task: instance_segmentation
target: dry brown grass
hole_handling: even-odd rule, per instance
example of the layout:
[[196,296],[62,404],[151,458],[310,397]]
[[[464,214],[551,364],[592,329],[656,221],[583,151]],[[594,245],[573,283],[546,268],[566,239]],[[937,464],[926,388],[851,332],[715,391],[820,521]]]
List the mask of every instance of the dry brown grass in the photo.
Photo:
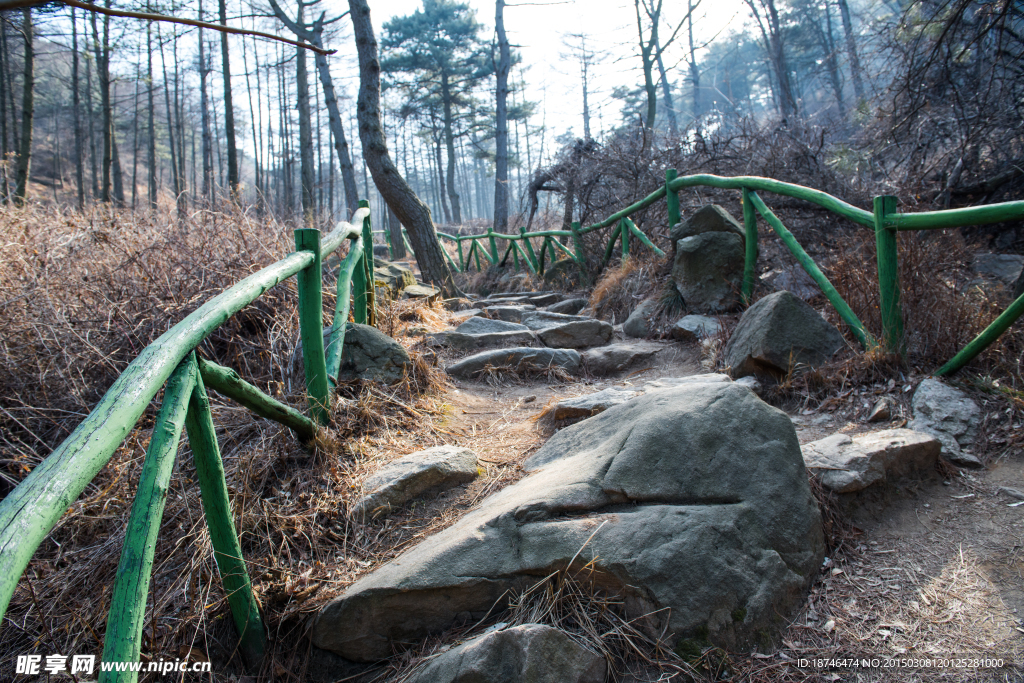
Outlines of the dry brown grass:
[[[291,250],[290,228],[246,217],[197,214],[181,225],[124,213],[63,214],[36,207],[24,210],[0,209],[0,228],[8,239],[0,248],[0,426],[5,482],[13,486],[81,420],[105,389],[146,344],[219,291]],[[405,380],[390,388],[362,381],[342,385],[332,408],[332,427],[321,431],[312,450],[299,446],[288,431],[212,396],[227,481],[243,551],[270,633],[271,649],[259,680],[293,680],[306,666],[308,615],[353,579],[453,518],[451,514],[396,525],[393,520],[369,526],[348,517],[346,510],[366,463],[392,450],[398,435],[440,442],[435,429],[444,412],[440,394],[448,379],[429,359],[416,352]],[[0,652],[100,654],[117,563],[157,401],[36,552],[13,597],[0,633]],[[235,635],[212,554],[186,438],[179,452],[158,540],[142,647],[143,658],[181,658],[215,661],[219,681],[239,671]],[[230,366],[267,391],[298,407],[305,403],[303,395],[288,395],[289,360],[298,334],[293,283],[274,288],[237,315],[201,345],[200,352]],[[397,302],[383,314],[429,321],[445,312],[416,302]],[[0,678],[7,678],[14,659],[3,658]]]
[[614,324],[624,322],[631,312],[639,303],[656,293],[665,274],[666,261],[647,251],[630,256],[618,266],[612,265],[605,270],[594,285],[587,308],[597,318],[610,321]]

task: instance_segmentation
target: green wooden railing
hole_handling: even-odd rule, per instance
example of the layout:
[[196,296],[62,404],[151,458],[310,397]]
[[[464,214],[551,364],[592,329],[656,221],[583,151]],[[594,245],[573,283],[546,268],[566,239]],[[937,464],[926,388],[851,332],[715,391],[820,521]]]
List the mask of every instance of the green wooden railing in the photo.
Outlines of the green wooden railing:
[[[296,251],[252,275],[207,302],[144,349],[123,372],[84,421],[0,503],[0,621],[6,611],[19,579],[39,544],[116,451],[163,386],[164,393],[131,512],[109,609],[102,661],[138,661],[156,540],[182,429],[187,431],[214,555],[240,641],[239,649],[249,666],[256,668],[264,655],[266,635],[232,519],[229,496],[206,388],[211,388],[257,413],[289,427],[303,443],[313,439],[318,426],[328,423],[331,387],[336,384],[350,299],[354,300],[353,318],[359,323],[374,324],[372,232],[368,204],[362,202],[351,223],[341,223],[323,238],[317,229],[295,230]],[[265,394],[233,371],[196,356],[194,349],[229,318],[269,289],[296,274],[309,417]],[[337,304],[326,353],[322,325],[322,259],[336,250],[349,240],[349,253],[340,264],[337,285]],[[100,672],[102,683],[137,681],[137,672]]]
[[[898,280],[897,237],[899,231],[951,228],[1008,221],[1024,220],[1024,200],[977,207],[905,214],[897,213],[895,196],[875,197],[872,211],[863,210],[819,190],[767,178],[752,176],[725,177],[708,174],[701,174],[679,177],[674,169],[667,169],[665,183],[654,192],[597,223],[585,227],[573,222],[570,231],[552,230],[528,233],[521,227],[518,235],[497,233],[491,229],[480,235],[454,235],[438,232],[439,236],[455,242],[459,261],[456,266],[447,250],[443,250],[456,271],[506,264],[511,254],[514,266],[542,276],[545,271],[545,253],[554,264],[558,249],[580,266],[581,273],[587,273],[581,235],[610,227],[609,235],[601,263],[602,269],[612,259],[616,243],[620,243],[622,258],[629,257],[632,237],[659,255],[665,255],[628,217],[662,199],[666,200],[669,226],[681,220],[678,192],[685,188],[701,186],[741,191],[745,236],[745,263],[741,289],[742,299],[749,303],[757,279],[756,262],[758,251],[757,215],[761,216],[818,286],[860,344],[866,348],[880,345],[886,350],[903,354],[906,350]],[[882,319],[881,342],[875,339],[796,239],[759,196],[758,192],[767,192],[811,202],[855,223],[873,230],[876,238],[879,282],[879,307]],[[945,375],[959,370],[993,342],[1024,313],[1023,296],[1016,300],[974,340],[934,374]],[[574,249],[570,250],[554,238],[572,237]],[[508,240],[508,246],[499,259],[498,239]],[[535,238],[540,240],[539,259],[532,243]]]

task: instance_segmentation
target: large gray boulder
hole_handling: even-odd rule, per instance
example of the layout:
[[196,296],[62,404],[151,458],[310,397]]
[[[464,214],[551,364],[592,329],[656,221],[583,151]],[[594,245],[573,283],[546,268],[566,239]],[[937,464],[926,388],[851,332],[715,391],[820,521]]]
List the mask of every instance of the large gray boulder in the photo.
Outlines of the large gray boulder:
[[786,375],[792,362],[795,369],[816,367],[831,358],[845,343],[837,329],[826,321],[808,304],[787,291],[780,291],[760,299],[744,312],[725,348],[725,360],[734,378],[755,374],[778,378]]
[[821,289],[800,265],[793,265],[778,271],[775,271],[761,280],[774,290],[788,290],[802,300],[808,301],[822,294]]
[[983,466],[980,460],[966,450],[972,446],[980,424],[981,412],[977,404],[964,393],[936,379],[928,378],[921,382],[915,391],[911,403],[913,417],[907,427],[935,436],[942,444],[941,455],[958,466],[978,468]]
[[545,310],[549,312],[563,314],[576,315],[588,305],[588,298],[579,297],[575,297],[558,302],[547,306]]
[[670,241],[674,245],[681,239],[711,232],[730,232],[745,240],[745,231],[743,226],[727,211],[719,205],[711,204],[703,207],[688,218],[672,227],[669,234]]
[[407,683],[603,683],[606,675],[606,662],[603,656],[586,648],[558,629],[539,624],[527,624],[513,627],[502,626],[455,647],[429,660],[425,665],[413,672]]
[[362,379],[379,381],[385,383],[395,383],[403,378],[411,364],[411,360],[405,347],[372,326],[353,323],[348,323],[343,344],[339,380],[349,380]]
[[412,453],[386,465],[364,481],[363,490],[367,493],[353,505],[352,514],[358,518],[366,516],[379,516],[431,492],[438,492],[472,481],[478,476],[477,455],[468,448],[452,446],[438,446]]
[[653,330],[651,324],[651,319],[660,306],[656,298],[649,298],[639,303],[630,314],[627,318],[622,327],[622,331],[626,336],[638,338],[645,338],[652,334]]
[[730,232],[708,232],[676,241],[676,253],[671,274],[672,279],[688,310],[709,313],[731,311],[740,305],[740,295],[745,257],[743,239]]
[[541,310],[533,310],[522,312],[520,323],[534,330],[540,330],[549,327],[580,321],[593,320],[593,318],[584,316],[559,314]]
[[653,344],[635,343],[631,344],[615,344],[588,349],[583,352],[583,362],[589,373],[596,376],[610,375],[645,364],[653,358],[661,348]]
[[496,319],[491,319],[480,317],[471,317],[456,328],[455,331],[464,334],[486,334],[517,331],[519,332],[528,331],[528,327],[517,323]]
[[581,364],[581,357],[578,351],[569,349],[515,347],[481,352],[465,358],[445,368],[449,375],[462,378],[472,378],[478,376],[489,366],[496,368],[505,368],[516,373],[523,373],[533,371],[540,371],[550,367],[557,366],[572,373],[577,372]]
[[1008,287],[1013,287],[1024,272],[1024,256],[1013,254],[979,253],[974,256],[972,263],[972,269],[979,275],[985,278],[999,282]]
[[908,429],[893,429],[850,436],[840,433],[803,445],[802,450],[805,464],[811,473],[817,475],[825,488],[837,493],[853,493],[883,481],[933,472],[941,446],[936,437]]
[[554,348],[573,348],[577,349],[605,345],[610,341],[613,333],[613,326],[606,322],[594,319],[584,319],[543,328],[536,333],[546,346]]
[[600,592],[620,596],[629,619],[648,615],[638,624],[673,641],[691,636],[729,647],[742,647],[784,625],[786,614],[799,605],[823,558],[824,544],[820,513],[811,494],[794,427],[787,415],[759,400],[752,392],[727,382],[654,391],[556,433],[524,466],[532,474],[486,499],[478,509],[353,584],[321,610],[312,628],[313,644],[355,661],[371,661],[390,656],[396,644],[413,642],[458,623],[472,623],[507,602],[510,591],[523,590],[556,570],[587,567],[584,577]]

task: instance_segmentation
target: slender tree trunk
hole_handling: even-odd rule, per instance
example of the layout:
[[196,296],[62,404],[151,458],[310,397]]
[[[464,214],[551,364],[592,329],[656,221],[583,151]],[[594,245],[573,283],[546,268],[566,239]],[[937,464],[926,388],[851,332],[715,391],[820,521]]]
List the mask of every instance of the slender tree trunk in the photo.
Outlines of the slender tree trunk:
[[[18,119],[15,96],[15,80],[12,74],[12,63],[10,43],[7,39],[6,21],[0,31],[0,38],[3,44],[2,50],[5,56],[4,65],[6,72],[6,81],[8,85],[6,90],[7,98],[10,110],[10,126],[11,140],[12,144],[9,150],[16,153],[20,148],[20,144],[17,125]],[[3,101],[4,92],[0,90],[0,102]]]
[[171,180],[179,219],[184,218],[183,197],[183,189],[181,185],[181,180],[184,176],[184,169],[185,161],[175,140],[175,131],[174,116],[175,108],[171,103],[171,92],[161,32],[158,23],[157,28],[157,40],[160,46],[164,93],[165,93],[165,105],[167,116],[167,125],[171,158]]
[[155,211],[157,207],[157,173],[154,89],[151,27],[147,26],[147,100],[148,110],[147,133],[148,187],[148,198],[150,208]]
[[[238,196],[239,184],[239,172],[235,134],[234,114],[233,109],[228,41],[228,33],[221,33],[222,73],[224,92],[224,110],[225,132],[227,151],[227,179],[232,200],[236,202],[240,200]],[[226,5],[226,0],[219,0],[219,17],[221,26],[227,26]]]
[[692,89],[693,109],[693,117],[696,122],[703,115],[703,108],[701,99],[700,72],[697,61],[693,33],[693,15],[694,9],[693,0],[688,0],[688,28],[689,66]]
[[[311,116],[306,57],[306,50],[302,48],[296,48],[296,81],[298,109],[301,198],[301,203],[303,218],[308,223],[312,220],[315,212],[313,155],[311,125]],[[303,5],[300,1],[298,8],[298,24],[303,25]]]
[[92,13],[90,18],[93,34],[94,48],[100,91],[102,118],[102,155],[101,170],[102,178],[100,192],[100,200],[108,204],[111,200],[111,145],[112,119],[109,86],[109,72],[105,62],[98,29],[96,14]]
[[644,79],[644,88],[647,99],[647,112],[644,125],[648,128],[653,130],[656,121],[657,105],[657,95],[656,86],[653,75],[654,67],[654,52],[657,39],[658,22],[660,14],[656,14],[652,18],[651,38],[645,41],[640,10],[640,0],[634,0]]
[[[71,7],[72,33],[72,95],[74,138],[75,167],[77,191],[77,203],[80,211],[84,209],[85,188],[84,183],[83,146],[80,110],[80,92],[79,59],[77,32],[77,20],[75,14],[75,8]],[[2,76],[0,76],[0,92],[3,88]],[[0,118],[2,118],[2,111],[0,111]]]
[[[131,208],[133,212],[137,209],[137,180],[139,148],[138,139],[140,87],[142,79],[141,76],[141,69],[137,68],[137,72],[135,82],[133,128],[132,146],[133,144],[132,165],[131,190]],[[137,50],[136,64],[141,63],[141,42]]]
[[[8,164],[10,148],[8,144],[8,134],[7,98],[3,96],[9,89],[13,89],[13,83],[9,83],[7,67],[8,60],[6,36],[6,26],[5,22],[0,22],[0,203],[7,203],[10,199],[10,195],[8,179]],[[13,119],[9,125],[14,126]]]
[[[200,96],[202,139],[202,195],[209,206],[213,206],[213,155],[209,107],[207,93],[207,82],[209,70],[205,53],[205,40],[204,33],[201,28],[198,33],[198,51],[200,82]],[[198,2],[198,17],[200,21],[204,20],[202,0]]]
[[657,56],[656,60],[662,85],[662,90],[667,118],[668,118],[670,134],[674,137],[678,137],[678,124],[670,85],[667,73],[664,65],[662,53],[660,48],[656,48],[656,52]]
[[825,29],[822,36],[822,46],[826,56],[826,64],[829,74],[830,80],[839,110],[845,115],[845,107],[840,76],[837,49],[833,32],[831,8],[827,0],[824,6],[825,20]]
[[366,0],[349,0],[350,16],[352,20],[360,70],[360,86],[357,104],[359,131],[364,157],[378,189],[403,225],[407,227],[422,277],[440,288],[445,296],[455,296],[459,294],[450,269],[442,253],[428,207],[414,194],[390,158],[381,123],[380,88],[380,65],[377,45]]
[[33,28],[31,8],[23,8],[22,13],[22,29],[24,40],[23,75],[22,112],[20,144],[15,173],[16,188],[15,193],[15,203],[19,205],[24,204],[27,194],[27,186],[30,173],[34,107],[34,61]]
[[441,137],[435,133],[435,147],[434,147],[436,167],[438,193],[444,214],[446,223],[450,224],[453,222],[445,190],[444,166],[443,162],[441,144]]
[[508,228],[509,201],[508,194],[508,127],[507,114],[508,78],[511,66],[510,46],[505,31],[503,17],[505,0],[496,0],[495,26],[498,37],[499,59],[496,68],[496,138],[494,204],[493,226],[496,231],[504,233]]
[[442,73],[441,89],[444,120],[444,132],[447,155],[447,162],[446,177],[448,193],[450,199],[453,219],[456,225],[461,225],[462,221],[461,204],[460,197],[456,187],[455,178],[456,160],[454,144],[454,125],[452,107],[452,95],[448,73]]
[[846,43],[847,51],[849,55],[851,74],[858,105],[865,100],[865,94],[863,82],[863,75],[857,49],[855,37],[853,31],[850,9],[847,0],[837,0],[840,10]]
[[[253,150],[254,180],[257,205],[257,209],[261,210],[261,144],[257,132],[262,126],[257,124],[257,116],[254,105],[254,99],[252,93],[250,74],[247,57],[246,42],[243,38],[242,43],[243,66],[245,74],[247,97],[249,103]],[[259,86],[257,89],[256,103],[260,102]],[[259,66],[256,62],[257,82],[259,79]]]
[[86,52],[86,106],[88,114],[88,135],[90,151],[90,166],[93,201],[101,197],[99,187],[98,156],[96,144],[95,125],[96,113],[93,101],[92,82],[90,65],[93,61],[93,57]]

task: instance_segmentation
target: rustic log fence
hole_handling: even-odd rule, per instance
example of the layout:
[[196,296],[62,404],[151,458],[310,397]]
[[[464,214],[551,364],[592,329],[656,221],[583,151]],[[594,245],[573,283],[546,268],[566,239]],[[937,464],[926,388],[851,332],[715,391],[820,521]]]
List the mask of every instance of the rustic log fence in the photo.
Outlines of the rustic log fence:
[[[144,349],[123,372],[84,421],[0,503],[0,621],[6,611],[19,580],[39,544],[123,442],[162,387],[164,393],[132,508],[111,598],[102,662],[138,662],[156,541],[182,429],[188,432],[204,513],[219,573],[239,637],[239,650],[253,667],[262,659],[267,637],[235,530],[225,476],[206,389],[210,387],[260,415],[289,427],[302,442],[309,442],[329,419],[330,391],[337,381],[351,298],[356,323],[374,324],[372,232],[368,204],[361,202],[350,223],[341,223],[325,237],[316,229],[295,230],[296,251],[215,296]],[[272,287],[297,275],[301,335],[309,417],[269,396],[231,370],[196,356],[194,349],[217,328]],[[325,353],[322,323],[322,260],[348,240],[349,252],[339,266],[336,310]],[[104,683],[137,681],[138,671],[100,671],[99,680]]]
[[[579,266],[584,276],[588,270],[580,236],[610,227],[601,267],[606,267],[619,243],[622,257],[628,259],[633,238],[660,256],[665,255],[628,217],[662,199],[666,200],[669,226],[681,221],[678,191],[699,186],[741,191],[745,236],[745,262],[741,290],[743,301],[750,302],[756,280],[758,245],[757,217],[761,216],[820,289],[853,335],[865,349],[880,346],[887,351],[904,354],[906,350],[898,280],[897,237],[899,231],[951,228],[1024,220],[1024,200],[984,206],[913,213],[898,213],[895,196],[875,197],[872,211],[863,210],[820,190],[768,178],[753,176],[722,177],[705,173],[679,177],[675,169],[667,169],[664,184],[659,189],[597,223],[584,227],[572,222],[571,231],[551,230],[528,233],[521,227],[518,234],[501,234],[491,230],[479,235],[455,235],[439,232],[439,236],[456,243],[458,265],[444,249],[455,271],[464,271],[475,265],[477,270],[507,263],[511,253],[514,267],[539,275],[545,274],[545,253],[552,264],[558,259],[557,249]],[[767,192],[813,203],[875,232],[879,281],[879,305],[882,321],[881,340],[876,340],[801,245],[757,193]],[[944,375],[958,371],[991,344],[1024,313],[1024,296],[1017,298],[993,323],[933,374]],[[572,251],[558,241],[558,237],[573,237]],[[508,246],[499,259],[498,239],[508,240]],[[539,258],[530,240],[541,239]],[[464,253],[463,243],[471,245]]]

